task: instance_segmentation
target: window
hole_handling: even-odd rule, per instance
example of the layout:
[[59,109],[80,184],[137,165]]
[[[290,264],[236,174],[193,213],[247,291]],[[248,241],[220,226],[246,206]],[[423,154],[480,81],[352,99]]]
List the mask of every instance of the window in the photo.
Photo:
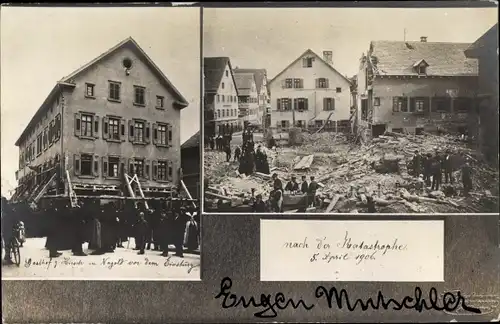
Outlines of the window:
[[473,102],[472,98],[462,97],[457,97],[454,101],[454,111],[460,113],[462,113],[470,111],[473,109]]
[[143,178],[145,177],[144,168],[144,164],[145,164],[143,159],[134,159],[131,163],[131,173],[134,174],[134,173],[139,177]]
[[288,121],[284,120],[282,120],[281,123],[281,127],[283,128],[287,128],[288,126]]
[[120,159],[117,157],[109,157],[108,160],[107,176],[110,177],[115,177],[115,178],[119,176],[119,169]]
[[407,98],[405,97],[393,97],[393,112],[408,112]]
[[157,174],[157,179],[162,181],[166,181],[167,180],[168,164],[166,161],[158,161]]
[[341,87],[337,87],[336,90],[337,93],[341,93],[342,92],[342,88]]
[[225,85],[223,81],[221,84],[222,89],[226,88],[225,87]]
[[[301,79],[295,78],[297,79],[293,79],[293,84],[294,88],[303,88],[303,79]],[[264,96],[259,96],[262,97]]]
[[48,147],[48,127],[45,127],[43,135],[43,150],[45,151]]
[[162,96],[157,96],[156,103],[156,108],[164,108],[164,97]]
[[93,175],[92,168],[93,156],[88,154],[81,154],[80,161],[80,174],[84,176],[89,176]]
[[432,100],[432,111],[435,112],[440,112],[440,113],[444,112],[446,113],[451,111],[451,98],[449,97],[433,97]]
[[86,83],[86,94],[85,92],[86,97],[90,97],[93,98],[94,96],[94,84]]
[[225,101],[225,95],[221,95],[222,99],[223,104]]
[[37,147],[36,150],[36,154],[37,156],[41,154],[42,152],[42,133],[41,133],[37,136],[36,143]]
[[426,66],[424,65],[420,65],[418,68],[418,74],[425,75],[426,73]]
[[81,118],[81,131],[80,135],[82,136],[91,137],[93,136],[93,126],[92,124],[93,120],[93,116],[89,115],[83,115],[82,113]]
[[144,122],[136,121],[135,120],[134,125],[133,136],[134,142],[143,143],[144,141]]
[[221,114],[220,110],[217,110],[217,118],[221,118]]
[[429,99],[430,98],[424,97],[414,97],[410,98],[410,112],[422,113],[428,111]]
[[144,87],[134,86],[135,98],[134,104],[143,106],[144,104],[145,106],[145,89]]
[[228,71],[226,69],[225,74],[227,78],[228,76]]
[[374,106],[380,106],[380,97],[374,97]]
[[327,88],[329,87],[328,83],[328,79],[324,78],[320,78],[316,80],[316,88]]
[[108,130],[109,138],[115,140],[120,140],[120,131],[119,133],[120,120],[115,118],[109,118],[108,123]]
[[308,58],[304,58],[302,59],[303,63],[303,67],[306,68],[310,68],[312,67],[312,63],[314,60],[314,58],[312,57]]
[[324,98],[323,101],[323,110],[326,111],[333,111],[335,108],[335,99],[333,98]]
[[120,83],[116,82],[111,82],[110,80],[109,85],[109,99],[115,101],[120,101]]
[[167,125],[165,125],[159,124],[157,128],[157,137],[156,135],[157,140],[157,144],[163,145],[167,145]]
[[308,110],[308,99],[306,98],[297,98],[295,99],[294,100],[294,109],[300,111]]
[[220,102],[220,95],[217,95],[217,102]]
[[49,130],[48,135],[49,145],[52,145],[54,140],[55,135],[54,132],[55,129],[54,124],[54,120],[52,120],[49,125]]
[[285,82],[285,88],[292,88],[293,83],[293,79],[286,79]]

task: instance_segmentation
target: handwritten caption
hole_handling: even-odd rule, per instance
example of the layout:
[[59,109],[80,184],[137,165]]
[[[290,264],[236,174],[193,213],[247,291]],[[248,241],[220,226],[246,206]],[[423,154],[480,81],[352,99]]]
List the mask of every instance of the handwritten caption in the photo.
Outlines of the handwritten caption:
[[300,242],[285,242],[282,246],[286,249],[309,249],[313,251],[309,258],[309,262],[313,263],[317,262],[330,263],[337,261],[353,261],[357,265],[367,262],[373,261],[384,256],[388,253],[396,253],[408,250],[408,246],[399,242],[397,238],[388,243],[382,243],[377,240],[373,242],[363,240],[358,242],[354,241],[350,236],[347,230],[343,241],[339,242],[325,236],[312,239],[307,236]]
[[110,270],[121,267],[160,267],[171,268],[169,267],[185,268],[188,274],[197,268],[199,268],[199,264],[195,264],[182,260],[174,260],[170,257],[167,257],[162,263],[156,260],[152,260],[146,257],[141,260],[122,258],[103,257],[98,261],[90,261],[68,257],[63,257],[59,258],[42,258],[38,259],[28,258],[24,260],[24,268],[44,268],[48,270],[63,267],[71,267],[75,268],[80,267],[99,267]]

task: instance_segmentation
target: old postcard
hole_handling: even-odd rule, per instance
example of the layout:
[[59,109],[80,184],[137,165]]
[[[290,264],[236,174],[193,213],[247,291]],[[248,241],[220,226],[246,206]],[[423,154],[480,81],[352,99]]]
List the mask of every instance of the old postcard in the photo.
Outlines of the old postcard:
[[496,8],[370,8],[205,8],[203,21],[204,97],[204,211],[215,213],[392,213],[498,213],[498,125],[497,32]]
[[200,169],[199,138],[200,8],[2,7],[2,71],[1,113],[2,117],[2,279],[141,280],[200,280],[200,242],[199,197]]

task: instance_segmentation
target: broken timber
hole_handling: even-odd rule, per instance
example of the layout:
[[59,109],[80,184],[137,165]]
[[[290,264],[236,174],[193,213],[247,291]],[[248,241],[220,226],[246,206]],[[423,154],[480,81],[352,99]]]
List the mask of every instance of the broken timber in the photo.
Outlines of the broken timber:
[[341,196],[338,194],[336,194],[328,206],[325,212],[326,213],[327,213],[331,212],[339,200]]
[[294,170],[299,170],[308,169],[310,168],[314,158],[314,155],[307,155],[309,156],[305,156],[295,165]]

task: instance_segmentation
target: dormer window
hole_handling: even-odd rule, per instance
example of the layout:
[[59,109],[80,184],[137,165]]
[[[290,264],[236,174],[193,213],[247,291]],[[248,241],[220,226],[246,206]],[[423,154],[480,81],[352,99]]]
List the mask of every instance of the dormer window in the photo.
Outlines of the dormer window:
[[425,75],[427,74],[427,70],[426,70],[429,65],[424,59],[420,60],[413,65],[414,68],[419,75]]

